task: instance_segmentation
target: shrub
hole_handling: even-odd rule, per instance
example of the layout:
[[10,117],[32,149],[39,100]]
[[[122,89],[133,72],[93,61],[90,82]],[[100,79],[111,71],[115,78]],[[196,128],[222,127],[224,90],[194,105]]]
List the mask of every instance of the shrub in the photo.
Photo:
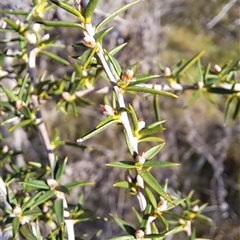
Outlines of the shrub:
[[[76,236],[73,225],[78,222],[90,221],[99,217],[88,213],[83,206],[82,194],[75,205],[69,202],[67,197],[73,188],[94,185],[92,181],[79,181],[62,184],[61,180],[68,162],[68,156],[63,161],[58,155],[57,150],[62,146],[70,146],[88,151],[90,147],[83,144],[89,139],[108,129],[113,125],[120,125],[129,157],[122,161],[120,152],[118,161],[109,162],[107,166],[120,169],[125,175],[125,179],[119,179],[113,187],[121,188],[138,199],[139,207],[132,206],[132,214],[136,219],[136,226],[110,213],[110,217],[125,232],[124,236],[110,238],[114,239],[161,239],[184,231],[190,239],[196,239],[196,221],[211,224],[211,219],[202,213],[207,205],[193,198],[193,190],[186,196],[178,192],[174,193],[168,190],[168,181],[160,185],[151,170],[169,167],[179,167],[177,163],[163,161],[156,158],[164,146],[165,140],[159,136],[164,130],[164,121],[160,113],[159,96],[166,101],[170,98],[178,98],[178,92],[190,90],[195,91],[187,106],[190,106],[201,94],[210,99],[210,94],[219,94],[226,97],[225,118],[232,117],[237,118],[240,106],[240,86],[236,79],[240,68],[239,60],[232,65],[228,62],[223,66],[204,66],[201,62],[204,50],[188,61],[180,61],[171,68],[159,66],[160,75],[146,74],[138,74],[138,63],[124,68],[117,61],[116,54],[121,51],[125,44],[120,45],[108,51],[104,47],[103,40],[113,28],[104,28],[112,19],[139,1],[132,2],[105,18],[95,26],[92,25],[92,17],[98,1],[91,0],[85,6],[83,1],[76,1],[76,8],[63,1],[51,0],[50,2],[33,0],[33,6],[30,12],[6,9],[2,10],[5,15],[2,24],[2,31],[6,36],[1,42],[5,44],[1,56],[1,62],[4,67],[1,71],[1,117],[2,121],[1,148],[2,167],[1,190],[1,202],[3,230],[3,239],[83,239],[83,235]],[[101,103],[100,108],[104,117],[98,123],[95,128],[81,137],[76,142],[64,141],[55,130],[51,139],[42,115],[42,103],[54,101],[58,110],[67,115],[78,115],[78,107],[83,105],[86,110],[96,100],[93,94],[101,93]],[[29,160],[22,151],[11,146],[11,141],[7,142],[5,131],[11,136],[20,128],[29,134],[33,131],[38,131],[45,153],[38,163],[33,157]],[[64,54],[57,52],[55,48],[67,49],[54,37],[53,28],[73,28],[82,34],[80,42],[74,43],[73,48],[82,53],[64,59]],[[152,110],[155,114],[155,120],[148,124],[141,118],[131,102],[130,96],[139,96],[143,102],[145,95],[152,97]],[[38,58],[48,57],[54,69],[60,64],[73,67],[61,76],[48,75],[38,64]],[[47,20],[54,8],[60,8],[72,14],[81,23]],[[190,76],[189,69],[196,67],[196,75]],[[119,142],[117,134],[108,141]],[[101,232],[95,232],[91,239],[98,238]],[[16,50],[12,51],[11,46],[15,46]],[[9,82],[13,83],[10,87]]]

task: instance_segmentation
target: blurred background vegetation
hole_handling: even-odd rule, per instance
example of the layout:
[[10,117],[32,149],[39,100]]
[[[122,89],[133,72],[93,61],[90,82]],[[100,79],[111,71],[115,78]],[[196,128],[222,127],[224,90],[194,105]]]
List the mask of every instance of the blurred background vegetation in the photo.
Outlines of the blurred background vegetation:
[[[193,92],[179,93],[180,98],[176,100],[161,98],[161,110],[162,118],[167,120],[165,125],[166,131],[162,134],[166,141],[166,145],[159,155],[159,159],[182,163],[181,166],[166,170],[159,170],[154,173],[162,184],[167,177],[172,191],[181,191],[184,195],[195,189],[195,198],[200,198],[202,202],[208,202],[209,206],[204,213],[213,218],[214,226],[199,226],[198,236],[207,237],[214,239],[240,239],[240,118],[234,121],[230,119],[224,124],[224,116],[225,98],[221,96],[211,96],[214,103],[201,96],[190,108],[184,108]],[[236,61],[240,55],[240,1],[208,0],[195,1],[191,0],[143,0],[109,24],[114,26],[104,45],[108,50],[124,42],[129,43],[117,57],[125,68],[139,62],[138,71],[144,73],[152,72],[160,75],[159,64],[170,67],[178,62],[181,58],[189,59],[202,50],[206,50],[202,63],[222,66],[229,60]],[[117,126],[87,141],[86,144],[95,150],[81,150],[70,147],[59,148],[59,152],[62,157],[69,156],[69,160],[65,177],[66,182],[77,180],[92,180],[96,182],[95,187],[88,187],[84,189],[85,206],[98,215],[108,217],[109,212],[131,221],[130,206],[129,201],[134,201],[134,197],[130,198],[121,190],[111,188],[114,182],[124,177],[122,173],[106,167],[105,163],[121,158],[129,158],[121,135]],[[78,110],[80,116],[66,116],[56,110],[54,102],[43,106],[44,110],[44,118],[51,136],[56,128],[59,131],[61,138],[67,141],[74,141],[96,126],[98,122],[102,117],[101,111],[95,112],[101,103],[98,96],[91,96],[88,100],[94,100],[92,106],[87,108],[84,104]],[[59,29],[52,29],[53,34],[57,35],[60,42],[66,44],[66,50],[57,53],[67,58],[75,53],[71,45],[79,41],[81,34],[74,29]],[[153,98],[134,96],[129,98],[140,116],[148,123],[155,117],[151,107]],[[76,226],[81,231],[92,232],[103,228],[103,239],[119,233],[120,229],[110,222],[100,220],[91,224],[81,224]],[[100,0],[95,16],[95,24],[107,14],[113,12],[129,1]],[[39,76],[45,70],[56,76],[72,73],[73,67],[61,67],[41,57],[38,64],[38,72]],[[33,132],[28,136],[35,154],[27,157],[41,161],[46,158],[37,134]],[[29,8],[28,2],[2,1],[2,7]],[[77,20],[58,8],[49,18],[63,20],[68,19]],[[71,196],[71,201],[75,202],[82,192],[75,190]],[[98,86],[104,86],[106,82],[98,82]],[[22,143],[22,147],[26,149],[27,144]],[[30,152],[26,150],[26,155]]]

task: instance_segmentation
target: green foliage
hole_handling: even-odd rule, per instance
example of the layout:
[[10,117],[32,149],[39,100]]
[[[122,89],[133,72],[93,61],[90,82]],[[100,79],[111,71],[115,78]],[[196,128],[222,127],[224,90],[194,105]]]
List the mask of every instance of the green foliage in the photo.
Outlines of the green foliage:
[[[129,159],[110,162],[107,166],[125,170],[126,177],[125,181],[119,180],[113,186],[123,188],[138,198],[140,210],[133,209],[133,215],[137,218],[138,226],[136,227],[120,218],[109,214],[116,223],[127,235],[110,239],[163,239],[167,236],[176,234],[182,231],[187,233],[190,239],[196,239],[195,221],[211,224],[211,219],[201,214],[206,205],[201,206],[198,200],[192,199],[192,193],[185,197],[180,194],[172,195],[168,192],[167,185],[162,186],[153,175],[152,170],[167,167],[177,167],[178,164],[157,159],[158,154],[164,146],[164,140],[160,135],[164,130],[159,104],[159,95],[167,101],[168,97],[177,98],[177,91],[193,90],[194,94],[188,103],[189,107],[201,94],[211,101],[210,94],[227,95],[225,117],[226,121],[231,116],[234,120],[239,116],[240,102],[240,88],[236,78],[240,68],[240,59],[234,63],[227,62],[224,66],[204,66],[201,62],[204,50],[188,61],[182,60],[170,69],[159,67],[163,74],[158,75],[148,74],[140,75],[134,73],[132,69],[125,70],[113,55],[122,50],[125,44],[108,51],[103,46],[103,40],[108,35],[112,28],[99,30],[118,15],[139,1],[126,5],[97,24],[96,29],[92,25],[92,17],[97,5],[98,0],[91,0],[82,12],[77,10],[66,2],[51,0],[52,4],[45,1],[33,1],[34,7],[30,13],[6,10],[4,13],[21,17],[19,21],[14,21],[7,17],[3,18],[7,25],[5,30],[10,33],[14,32],[17,37],[6,39],[2,39],[2,43],[19,43],[19,54],[12,55],[6,50],[1,53],[1,63],[7,57],[13,60],[13,70],[4,70],[6,74],[1,75],[1,80],[13,74],[17,84],[11,90],[1,84],[3,99],[1,103],[1,116],[3,120],[1,126],[7,128],[10,133],[18,128],[31,129],[37,130],[41,136],[49,163],[26,162],[24,166],[18,167],[13,160],[15,156],[21,153],[4,146],[1,153],[2,159],[1,167],[8,166],[7,170],[1,178],[1,199],[4,203],[1,207],[4,213],[2,218],[3,232],[9,232],[13,239],[42,239],[42,233],[40,229],[40,223],[44,223],[50,230],[45,239],[75,239],[73,225],[80,221],[89,221],[95,218],[93,214],[88,216],[81,204],[68,204],[67,197],[73,188],[94,185],[92,181],[84,181],[72,182],[62,185],[61,181],[68,163],[67,157],[63,160],[58,159],[57,148],[65,145],[86,149],[87,147],[76,143],[63,141],[56,130],[51,142],[42,117],[40,105],[42,101],[55,100],[58,109],[68,115],[78,115],[78,107],[82,105],[90,105],[95,100],[88,96],[92,92],[96,92],[96,78],[108,86],[108,91],[101,100],[111,99],[112,104],[101,105],[100,108],[105,116],[94,129],[78,139],[79,143],[94,137],[114,125],[120,125],[126,141],[126,146],[129,150]],[[83,49],[82,53],[69,59],[65,59],[54,52],[53,47],[65,49],[63,45],[59,45],[53,36],[49,36],[51,27],[71,27],[84,32],[81,42],[73,44],[74,49]],[[126,103],[128,94],[153,96],[153,109],[156,117],[155,121],[146,126],[144,120],[138,119],[138,115],[131,103]],[[48,57],[52,62],[74,67],[71,75],[66,74],[59,77],[48,76],[46,72],[40,73],[39,79],[35,73],[37,69],[36,58],[42,55]],[[45,19],[45,14],[56,7],[61,8],[76,17],[80,23],[74,23],[66,21],[52,21]],[[141,153],[139,144],[143,142],[154,144],[146,151]],[[197,70],[194,77],[188,72],[190,68]],[[40,29],[36,30],[33,25],[37,23],[41,24]],[[8,126],[17,118],[19,123]],[[143,237],[137,236],[142,231]],[[94,238],[100,234],[96,233]]]

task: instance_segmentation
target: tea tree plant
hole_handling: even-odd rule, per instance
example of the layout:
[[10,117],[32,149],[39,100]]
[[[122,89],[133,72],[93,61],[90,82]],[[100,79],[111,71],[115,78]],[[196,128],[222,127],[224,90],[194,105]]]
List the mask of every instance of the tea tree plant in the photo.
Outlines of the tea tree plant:
[[[211,93],[226,96],[226,121],[229,116],[237,118],[240,106],[240,85],[237,80],[239,76],[240,60],[234,63],[228,62],[223,66],[202,65],[201,60],[204,50],[188,61],[182,60],[171,68],[159,66],[160,75],[137,74],[136,66],[122,67],[118,62],[115,56],[126,44],[120,45],[109,51],[104,47],[104,39],[112,29],[104,27],[117,16],[139,1],[135,1],[126,5],[101,21],[95,26],[91,23],[98,0],[82,1],[76,0],[75,7],[65,1],[49,0],[33,0],[31,11],[3,9],[2,27],[1,32],[4,36],[1,40],[2,47],[1,58],[1,111],[2,129],[7,129],[9,135],[22,127],[27,131],[34,129],[38,132],[45,149],[48,162],[25,161],[24,165],[20,166],[14,162],[15,157],[24,154],[11,147],[2,131],[1,138],[1,162],[2,176],[0,183],[1,195],[1,217],[4,239],[78,239],[84,236],[75,236],[74,223],[95,219],[96,215],[86,216],[81,196],[77,205],[70,204],[66,197],[74,187],[80,187],[94,184],[90,181],[70,182],[62,186],[61,181],[67,162],[67,156],[63,161],[59,160],[56,150],[59,146],[69,145],[79,148],[89,148],[82,143],[114,125],[120,125],[129,154],[128,159],[109,162],[106,166],[122,169],[126,177],[115,183],[114,187],[123,188],[130,194],[136,196],[140,208],[134,206],[132,214],[136,217],[137,227],[111,214],[109,215],[126,234],[112,239],[161,239],[184,231],[190,239],[197,239],[195,222],[199,221],[211,224],[211,219],[202,214],[206,204],[200,205],[199,200],[195,200],[191,191],[186,197],[181,194],[170,194],[167,181],[161,185],[152,173],[152,169],[171,167],[179,167],[178,164],[157,159],[158,154],[164,146],[165,141],[159,135],[164,129],[164,121],[160,113],[159,98],[177,98],[179,92],[190,90],[194,92],[188,106],[192,104],[200,95],[204,95],[211,101]],[[56,130],[51,140],[43,119],[41,108],[42,103],[54,100],[58,109],[66,114],[77,115],[79,103],[93,101],[91,93],[101,93],[102,99],[101,109],[104,117],[93,130],[80,137],[75,143],[61,140]],[[64,48],[51,34],[51,28],[74,28],[82,34],[81,42],[73,43],[74,49],[81,49],[82,53],[69,59],[64,59],[54,52],[52,48]],[[155,113],[155,121],[147,125],[127,99],[128,94],[140,95],[144,102],[144,94],[153,97],[152,109]],[[60,64],[73,67],[72,74],[58,77],[48,76],[46,71],[36,74],[38,68],[37,59],[43,55]],[[76,22],[47,20],[47,14],[57,8],[61,8],[76,17]],[[16,82],[12,88],[3,84],[5,79],[12,79]],[[12,43],[17,43],[17,50],[14,54],[9,49]],[[152,147],[143,151],[141,143],[151,143]],[[196,68],[196,73],[193,77],[189,73],[190,68]],[[99,88],[96,81],[104,81],[105,87]],[[91,239],[98,237],[100,233],[96,233]],[[44,225],[45,231],[40,227]]]

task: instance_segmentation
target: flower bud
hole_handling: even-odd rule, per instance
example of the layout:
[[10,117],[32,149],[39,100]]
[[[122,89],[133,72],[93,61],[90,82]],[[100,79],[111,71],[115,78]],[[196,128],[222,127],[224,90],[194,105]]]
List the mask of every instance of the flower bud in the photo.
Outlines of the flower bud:
[[111,106],[107,105],[100,105],[100,107],[102,111],[105,116],[114,116],[114,110]]
[[145,124],[146,125],[144,120],[141,118],[138,120],[138,131],[143,130],[141,129],[145,128]]
[[63,92],[62,95],[62,97],[65,101],[70,102],[74,100],[75,100],[75,95],[72,95],[68,92]]
[[86,32],[84,32],[83,40],[83,44],[88,47],[93,48],[96,46],[96,42],[93,36],[90,35]]
[[57,181],[54,179],[47,179],[47,184],[50,188],[52,190],[56,189],[56,188],[58,185]]
[[136,229],[135,235],[136,239],[139,240],[144,239],[144,231],[142,229],[138,229],[137,231]]
[[26,105],[25,104],[21,99],[20,101],[19,99],[15,101],[15,108],[18,110],[22,108],[22,107]]
[[198,212],[199,211],[199,207],[200,206],[196,205],[192,207],[192,211],[194,212]]
[[222,70],[220,66],[216,64],[215,64],[213,68],[214,72],[217,74],[221,72]]
[[167,200],[163,199],[165,200],[161,200],[158,204],[157,210],[160,212],[162,212],[166,210],[167,208]]
[[164,76],[167,77],[171,76],[171,69],[169,67],[165,67],[164,72]]
[[133,178],[132,177],[128,172],[127,170],[125,173],[124,179],[125,177],[125,180],[129,183],[133,183]]
[[144,189],[144,182],[143,178],[139,175],[138,174],[136,178],[137,184],[137,185],[143,189]]
[[21,216],[22,212],[21,207],[18,205],[16,205],[13,209],[13,214],[16,216]]
[[143,165],[145,163],[146,157],[145,159],[145,154],[146,153],[142,152],[140,153],[136,156],[135,161]]
[[125,81],[126,82],[130,81],[131,80],[132,80],[134,73],[132,69],[128,69],[122,73],[121,80]]

